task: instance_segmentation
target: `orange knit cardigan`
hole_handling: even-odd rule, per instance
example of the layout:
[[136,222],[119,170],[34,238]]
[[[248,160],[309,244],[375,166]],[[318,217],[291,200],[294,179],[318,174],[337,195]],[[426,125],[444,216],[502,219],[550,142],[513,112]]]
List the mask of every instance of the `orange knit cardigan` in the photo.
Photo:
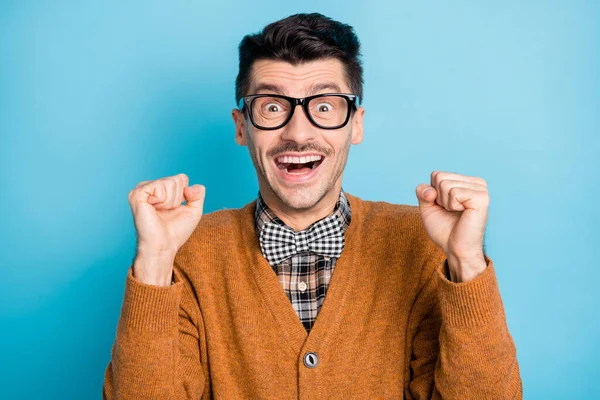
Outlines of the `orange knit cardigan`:
[[[509,332],[492,260],[485,255],[487,266],[482,274],[469,282],[453,283],[444,276],[446,256],[428,237],[421,222],[418,207],[363,200],[346,193],[352,209],[352,221],[346,233],[346,247],[338,260],[323,304],[312,330],[307,334],[271,267],[262,255],[254,228],[254,201],[239,209],[222,210],[206,214],[188,240],[177,253],[174,264],[174,285],[167,287],[147,285],[135,280],[130,267],[126,278],[124,298],[110,361],[104,374],[103,399],[478,399],[522,399],[522,386],[515,346]],[[311,368],[304,364],[304,355],[311,351],[319,363]]]

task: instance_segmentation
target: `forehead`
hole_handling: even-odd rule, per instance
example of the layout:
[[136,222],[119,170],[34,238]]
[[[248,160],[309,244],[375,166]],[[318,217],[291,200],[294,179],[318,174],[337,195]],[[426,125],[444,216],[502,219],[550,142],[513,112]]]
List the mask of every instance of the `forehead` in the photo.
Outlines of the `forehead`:
[[344,93],[351,93],[346,78],[346,74],[342,62],[336,59],[320,59],[293,65],[285,61],[260,59],[254,62],[251,71],[251,81],[249,93],[256,93],[257,89],[261,91],[270,92],[275,90],[262,90],[266,86],[272,86],[280,88],[280,94],[300,97],[310,95],[317,91],[324,91],[328,92],[337,91]]

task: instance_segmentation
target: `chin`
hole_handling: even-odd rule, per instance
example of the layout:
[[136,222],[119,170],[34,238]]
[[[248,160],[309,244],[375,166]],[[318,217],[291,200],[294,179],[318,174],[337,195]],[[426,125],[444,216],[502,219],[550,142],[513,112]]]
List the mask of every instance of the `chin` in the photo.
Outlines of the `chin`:
[[323,197],[326,191],[321,184],[314,188],[305,188],[301,187],[293,188],[294,187],[285,188],[280,187],[273,191],[285,205],[290,208],[298,210],[304,209],[308,209],[315,206]]

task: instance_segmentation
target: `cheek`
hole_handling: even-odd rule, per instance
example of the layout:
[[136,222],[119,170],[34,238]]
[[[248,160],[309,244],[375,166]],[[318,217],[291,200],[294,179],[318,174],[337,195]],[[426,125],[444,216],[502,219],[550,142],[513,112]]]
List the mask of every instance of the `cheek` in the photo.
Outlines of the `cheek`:
[[351,138],[352,132],[348,131],[344,134],[340,132],[340,136],[334,136],[329,142],[330,146],[334,149],[335,157],[340,160],[346,157],[349,148],[351,143],[352,137]]
[[250,135],[247,135],[247,146],[251,157],[256,167],[258,167],[261,162],[262,157],[260,153],[260,149],[255,142],[254,137]]
[[266,168],[268,168],[271,161],[267,154],[270,150],[276,147],[277,143],[269,138],[258,138],[254,137],[253,139],[255,139],[252,143],[253,149],[255,156],[260,164],[261,164]]

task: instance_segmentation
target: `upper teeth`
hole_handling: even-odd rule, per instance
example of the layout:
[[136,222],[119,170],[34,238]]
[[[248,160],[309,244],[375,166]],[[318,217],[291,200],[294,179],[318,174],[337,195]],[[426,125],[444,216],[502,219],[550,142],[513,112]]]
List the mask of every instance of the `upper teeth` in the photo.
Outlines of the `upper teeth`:
[[318,161],[322,159],[322,156],[318,155],[308,155],[310,156],[297,157],[285,156],[279,157],[278,156],[277,161],[281,163],[287,163],[302,164],[315,161]]

